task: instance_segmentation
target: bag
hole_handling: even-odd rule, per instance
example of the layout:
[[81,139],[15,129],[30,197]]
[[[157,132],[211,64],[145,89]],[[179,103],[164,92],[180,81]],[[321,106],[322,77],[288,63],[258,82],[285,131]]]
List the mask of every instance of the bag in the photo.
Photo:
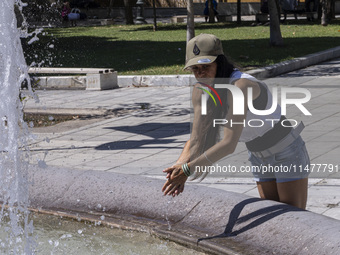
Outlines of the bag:
[[78,13],[69,13],[68,16],[68,20],[79,20],[80,18],[80,14]]

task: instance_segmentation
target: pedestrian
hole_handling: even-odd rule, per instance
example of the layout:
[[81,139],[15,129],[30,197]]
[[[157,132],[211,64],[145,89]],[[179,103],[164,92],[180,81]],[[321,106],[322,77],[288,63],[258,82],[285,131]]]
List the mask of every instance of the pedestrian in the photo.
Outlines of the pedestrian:
[[302,12],[302,10],[298,10],[298,0],[279,0],[279,4],[282,12],[284,16],[283,20],[281,21],[284,22],[287,18],[287,14],[292,13],[294,14],[295,20],[297,20],[297,14]]
[[320,2],[319,0],[305,0],[305,10],[307,13],[307,20],[309,21],[313,21],[314,19],[314,14],[312,13],[317,13],[318,11],[319,6]]
[[[205,22],[207,22],[209,17],[209,1],[207,0],[205,3],[204,16],[205,14]],[[219,19],[217,10],[217,6],[218,4],[215,0],[211,1],[213,2],[213,5],[214,17],[216,17],[218,23]]]
[[71,11],[70,4],[68,1],[64,0],[62,8],[62,10],[61,14],[63,22],[67,22],[68,20],[68,15]]
[[[192,93],[192,100],[194,111],[194,116],[190,140],[186,142],[183,150],[175,165],[163,170],[167,179],[162,189],[165,195],[177,196],[182,192],[190,174],[192,179],[203,178],[207,175],[202,169],[233,153],[239,141],[245,143],[249,153],[249,160],[255,169],[259,169],[263,166],[280,168],[297,167],[303,171],[277,172],[254,171],[253,174],[257,183],[257,187],[261,198],[273,200],[289,204],[305,210],[307,200],[308,168],[310,163],[305,144],[300,135],[303,128],[302,122],[298,125],[289,125],[290,121],[281,115],[281,108],[278,104],[271,113],[264,116],[255,114],[249,110],[250,106],[244,99],[244,109],[248,109],[242,114],[234,114],[236,107],[234,107],[237,98],[228,89],[221,89],[215,84],[231,84],[233,88],[241,90],[246,100],[248,96],[248,90],[252,89],[251,99],[254,108],[258,110],[265,110],[272,109],[273,100],[272,95],[266,84],[247,74],[241,72],[229,61],[224,54],[221,42],[216,36],[209,34],[201,34],[188,41],[186,52],[186,63],[185,68],[191,70],[198,82],[194,86]],[[241,124],[253,119],[262,120],[264,124],[259,127]],[[217,105],[208,93],[217,95],[220,101]],[[225,119],[224,125],[213,125],[215,120]],[[223,127],[223,137],[218,140],[219,127]],[[266,122],[265,119],[273,119],[273,122]],[[234,125],[230,123],[239,123]]]

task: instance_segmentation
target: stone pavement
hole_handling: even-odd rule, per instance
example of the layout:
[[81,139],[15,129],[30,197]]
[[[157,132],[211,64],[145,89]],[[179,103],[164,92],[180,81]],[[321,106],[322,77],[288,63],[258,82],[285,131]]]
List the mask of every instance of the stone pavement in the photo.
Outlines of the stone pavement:
[[[72,113],[79,111],[127,109],[131,111],[118,117],[110,117],[94,120],[90,124],[67,130],[56,127],[42,131],[32,130],[35,137],[30,146],[32,156],[30,161],[35,164],[67,167],[82,170],[94,170],[146,176],[166,180],[162,170],[175,162],[190,134],[190,87],[180,86],[135,87],[131,86],[113,90],[101,91],[66,90],[55,90],[35,91],[41,101],[37,105],[31,98],[27,102],[24,109],[28,110],[33,108],[52,113],[56,111]],[[340,220],[340,186],[339,173],[335,173],[335,167],[340,168],[340,63],[340,59],[335,59],[321,64],[286,74],[279,77],[268,79],[264,82],[271,86],[285,86],[307,88],[311,93],[312,98],[305,106],[311,112],[313,116],[305,116],[294,106],[288,107],[288,117],[292,119],[303,120],[306,127],[302,134],[307,146],[314,169],[309,180],[309,191],[307,209],[314,212]],[[209,174],[201,183],[193,182],[191,184],[206,186],[245,194],[251,196],[259,197],[255,183],[250,175],[240,175],[228,173]],[[234,154],[225,158],[223,162],[238,168],[249,165],[247,152],[244,145],[240,143]],[[327,164],[319,169],[317,164]],[[333,173],[329,170],[333,166]]]

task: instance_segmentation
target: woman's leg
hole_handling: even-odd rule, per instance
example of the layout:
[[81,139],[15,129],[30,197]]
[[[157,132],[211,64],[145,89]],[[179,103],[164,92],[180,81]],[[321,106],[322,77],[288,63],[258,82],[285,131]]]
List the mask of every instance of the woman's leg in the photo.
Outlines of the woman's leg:
[[[279,196],[280,202],[282,202],[299,208],[305,210],[307,201],[308,181],[308,171],[297,172],[293,171],[294,172],[281,172],[275,173],[277,184],[277,188]],[[301,137],[298,137],[295,141],[280,153],[275,154],[274,159],[276,160],[271,164],[278,166],[289,169],[294,165],[296,169],[299,167],[302,169],[309,169],[310,160],[308,154],[305,144]]]
[[260,197],[263,199],[273,200],[276,201],[280,201],[279,196],[278,190],[277,188],[277,184],[275,180],[271,180],[273,181],[259,181],[257,182],[257,186],[259,193]]
[[264,199],[272,200],[288,204],[299,208],[304,210],[306,207],[307,198],[308,182],[308,178],[298,180],[279,183],[275,181],[257,182],[257,187],[261,198]]
[[285,182],[277,183],[277,189],[279,197],[279,201],[299,208],[304,210],[306,207],[307,198],[308,186],[308,178],[303,178],[305,179],[300,179],[298,180]]

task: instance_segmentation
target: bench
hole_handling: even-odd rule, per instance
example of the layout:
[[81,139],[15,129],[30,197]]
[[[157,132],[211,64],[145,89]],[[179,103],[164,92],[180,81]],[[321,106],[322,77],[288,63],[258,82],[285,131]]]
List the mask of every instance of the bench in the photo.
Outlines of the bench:
[[[187,18],[187,15],[175,15],[177,16],[172,16],[171,19],[171,23],[184,23]],[[194,19],[197,18],[203,18],[206,16],[202,15],[194,15]]]
[[[187,19],[187,15],[178,15],[176,16],[172,16],[171,19],[171,23],[184,23]],[[228,22],[232,21],[232,17],[233,16],[224,14],[221,14],[217,15],[219,22]],[[205,16],[203,15],[194,15],[194,19],[197,18],[205,18]]]
[[287,17],[288,14],[293,14],[295,18],[296,21],[298,15],[302,16],[300,15],[305,15],[309,21],[310,20],[316,19],[317,15],[317,12],[307,12],[304,10],[292,10],[286,11],[288,10],[282,10],[282,15],[283,13],[284,17],[282,21],[285,21]]
[[171,23],[183,23],[186,18],[187,20],[187,16],[185,15],[181,15],[183,16],[172,16],[171,19]]
[[280,4],[281,4],[281,12],[284,16],[283,21],[287,20],[286,19],[288,14],[293,14],[296,20],[298,15],[304,15],[306,16],[308,20],[312,20],[316,18],[317,18],[317,12],[318,6],[314,6],[315,2],[314,1],[313,7],[314,11],[309,11],[310,7],[305,6],[306,3],[304,1],[303,3],[299,0],[282,0]]
[[[28,71],[29,74],[86,74],[86,90],[102,90],[118,88],[117,76],[117,72],[113,69],[99,68],[61,68],[41,67],[35,68],[31,67]],[[72,86],[72,79],[68,80],[70,81],[66,81],[66,86]],[[46,83],[48,81],[46,78]]]
[[221,22],[231,22],[232,20],[232,15],[222,14],[218,14],[217,17],[218,17],[218,21]]
[[257,23],[265,23],[269,21],[269,15],[265,13],[258,13],[255,15],[255,19]]

